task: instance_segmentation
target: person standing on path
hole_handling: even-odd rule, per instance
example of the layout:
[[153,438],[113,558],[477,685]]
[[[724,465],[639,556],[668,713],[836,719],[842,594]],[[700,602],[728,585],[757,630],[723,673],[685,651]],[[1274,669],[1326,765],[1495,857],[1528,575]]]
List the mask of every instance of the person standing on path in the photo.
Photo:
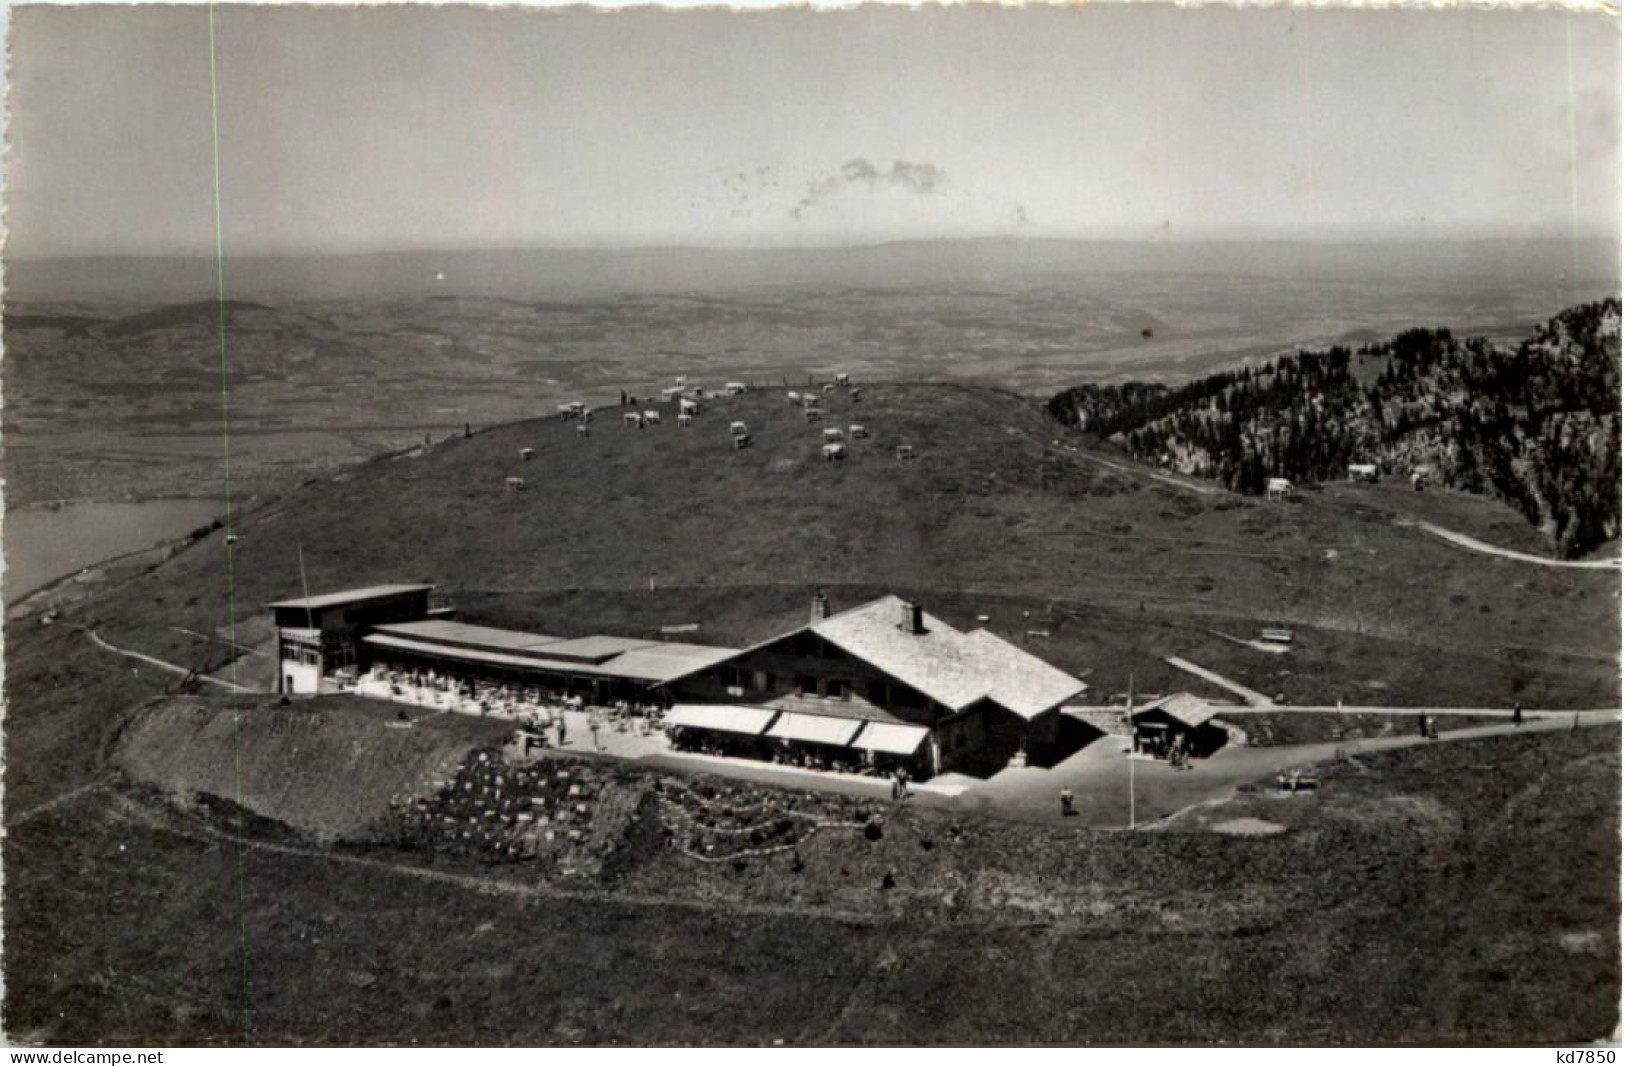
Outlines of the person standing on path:
[[1074,804],[1074,792],[1069,788],[1062,788],[1059,793],[1062,816],[1066,817],[1075,815]]
[[1512,717],[1512,722],[1515,727],[1521,727],[1523,723],[1523,714],[1521,702],[1515,702]]
[[567,733],[567,724],[564,712],[561,710],[554,713],[554,724],[557,733],[558,745],[561,747],[565,746]]

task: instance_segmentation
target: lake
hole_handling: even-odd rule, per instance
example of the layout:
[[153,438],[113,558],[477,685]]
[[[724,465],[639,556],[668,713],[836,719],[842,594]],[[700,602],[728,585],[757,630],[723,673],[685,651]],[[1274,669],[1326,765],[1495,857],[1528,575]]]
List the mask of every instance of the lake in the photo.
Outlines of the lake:
[[82,502],[65,504],[57,508],[39,507],[7,511],[4,522],[4,598],[8,604],[47,584],[93,564],[184,535],[224,514],[224,501],[208,499],[157,499],[140,501]]

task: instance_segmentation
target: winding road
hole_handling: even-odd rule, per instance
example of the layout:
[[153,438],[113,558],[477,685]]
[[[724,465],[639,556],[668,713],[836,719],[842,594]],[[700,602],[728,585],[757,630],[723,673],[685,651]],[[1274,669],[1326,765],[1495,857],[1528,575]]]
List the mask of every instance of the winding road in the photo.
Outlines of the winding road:
[[1568,560],[1554,559],[1497,547],[1468,536],[1422,520],[1396,518],[1395,523],[1403,527],[1417,528],[1455,545],[1472,551],[1517,561],[1552,567],[1562,568],[1618,571],[1622,568],[1620,559]]
[[254,692],[252,688],[214,677],[138,652],[116,646],[101,638],[96,631],[87,629],[84,631],[91,641],[104,650],[142,662],[184,677],[194,677],[198,680],[241,693]]

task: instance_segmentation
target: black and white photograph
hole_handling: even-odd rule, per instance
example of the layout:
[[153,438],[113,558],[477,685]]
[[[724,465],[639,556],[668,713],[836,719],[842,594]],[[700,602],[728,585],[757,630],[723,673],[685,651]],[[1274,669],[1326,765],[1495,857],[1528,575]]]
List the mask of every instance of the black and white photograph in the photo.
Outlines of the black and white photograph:
[[1621,1020],[1621,36],[1618,5],[1382,7],[1082,4],[699,8],[130,2],[8,6],[0,454],[4,507],[3,1042],[16,1048],[1231,1047],[1603,1048],[1612,1063]]

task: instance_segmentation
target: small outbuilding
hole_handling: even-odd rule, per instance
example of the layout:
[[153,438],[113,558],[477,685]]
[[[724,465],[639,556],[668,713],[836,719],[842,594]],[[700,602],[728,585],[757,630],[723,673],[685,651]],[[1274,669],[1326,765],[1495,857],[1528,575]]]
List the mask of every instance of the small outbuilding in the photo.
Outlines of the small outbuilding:
[[1216,710],[1208,701],[1189,693],[1181,692],[1155,700],[1132,711],[1134,750],[1160,759],[1167,758],[1177,749],[1197,758],[1207,756],[1222,747],[1228,738],[1227,731],[1212,723]]

